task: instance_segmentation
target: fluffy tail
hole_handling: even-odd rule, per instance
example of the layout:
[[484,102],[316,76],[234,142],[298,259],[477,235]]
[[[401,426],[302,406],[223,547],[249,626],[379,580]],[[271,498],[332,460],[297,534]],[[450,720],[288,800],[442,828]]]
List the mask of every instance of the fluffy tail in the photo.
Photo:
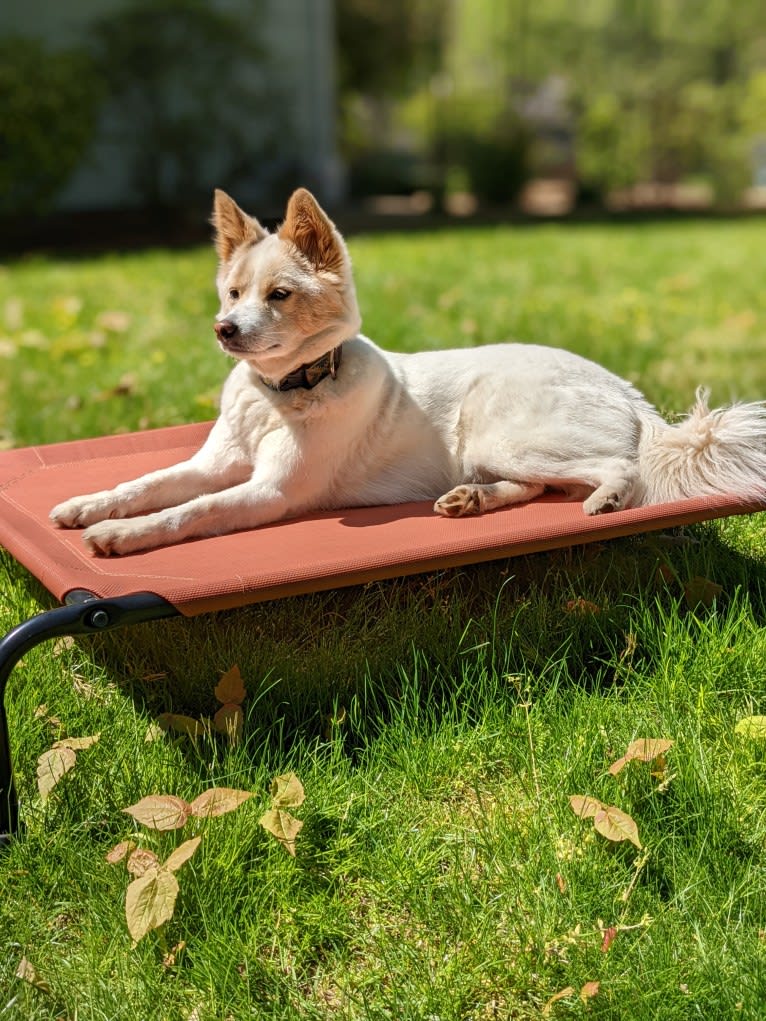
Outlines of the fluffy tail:
[[707,403],[708,392],[701,388],[696,393],[696,403],[686,418],[676,425],[664,424],[647,429],[642,440],[639,453],[641,482],[643,489],[641,503],[648,504],[665,502],[702,495],[730,494],[744,501],[766,502],[766,402],[736,404],[726,408],[709,410]]

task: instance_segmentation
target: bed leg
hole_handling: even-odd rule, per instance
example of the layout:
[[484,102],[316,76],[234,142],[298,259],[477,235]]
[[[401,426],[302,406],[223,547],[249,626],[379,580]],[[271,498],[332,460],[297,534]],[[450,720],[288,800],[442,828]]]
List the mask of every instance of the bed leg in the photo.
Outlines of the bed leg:
[[0,849],[7,844],[18,829],[19,820],[18,805],[13,779],[13,772],[5,705],[5,689],[13,668],[23,655],[39,643],[55,637],[92,634],[128,625],[177,615],[179,611],[164,599],[151,593],[137,593],[112,599],[102,599],[80,589],[67,595],[67,604],[41,613],[18,625],[0,639]]

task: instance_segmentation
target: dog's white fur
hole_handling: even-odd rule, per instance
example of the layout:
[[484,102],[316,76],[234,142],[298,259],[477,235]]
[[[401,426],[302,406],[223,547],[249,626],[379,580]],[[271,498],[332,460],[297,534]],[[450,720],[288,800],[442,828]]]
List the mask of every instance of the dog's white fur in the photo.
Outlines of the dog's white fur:
[[[283,226],[271,234],[222,192],[217,192],[213,220],[220,263],[217,284],[222,306],[215,325],[222,348],[239,360],[224,386],[219,417],[203,447],[188,461],[118,485],[115,489],[70,499],[52,509],[51,519],[61,527],[85,526],[84,543],[95,555],[123,554],[197,537],[232,532],[323,509],[435,499],[435,511],[448,517],[479,513],[533,498],[550,488],[582,500],[586,515],[705,494],[727,493],[761,502],[766,496],[766,405],[756,402],[708,412],[702,391],[689,417],[671,427],[632,385],[593,363],[567,351],[517,344],[403,355],[383,351],[359,333],[360,319],[348,255],[342,238],[311,195],[301,188],[291,196]],[[342,343],[342,361],[336,378],[326,377],[314,388],[275,392],[263,380],[278,381],[302,364],[311,363]]]

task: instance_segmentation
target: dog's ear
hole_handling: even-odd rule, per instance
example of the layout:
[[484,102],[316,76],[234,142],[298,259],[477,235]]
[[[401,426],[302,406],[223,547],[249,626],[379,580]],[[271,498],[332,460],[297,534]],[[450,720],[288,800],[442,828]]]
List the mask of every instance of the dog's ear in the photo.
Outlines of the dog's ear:
[[219,189],[215,189],[214,206],[211,221],[215,229],[215,246],[222,264],[228,262],[235,250],[244,243],[255,243],[268,236],[268,231],[254,218],[244,213],[229,195]]
[[278,231],[278,236],[284,240],[292,241],[301,253],[306,256],[316,269],[337,272],[341,270],[346,259],[346,252],[343,240],[333,224],[308,190],[301,188],[293,193],[288,202],[285,219]]

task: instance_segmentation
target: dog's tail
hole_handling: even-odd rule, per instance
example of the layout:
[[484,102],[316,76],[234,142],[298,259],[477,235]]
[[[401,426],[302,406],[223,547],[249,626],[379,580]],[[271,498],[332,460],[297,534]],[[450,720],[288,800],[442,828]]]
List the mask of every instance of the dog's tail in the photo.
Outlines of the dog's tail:
[[640,473],[643,490],[641,502],[647,504],[666,502],[694,496],[730,494],[744,501],[766,502],[766,402],[736,404],[725,408],[710,410],[707,403],[708,392],[701,388],[696,393],[696,403],[686,418],[676,425],[652,426],[644,432],[639,451]]

